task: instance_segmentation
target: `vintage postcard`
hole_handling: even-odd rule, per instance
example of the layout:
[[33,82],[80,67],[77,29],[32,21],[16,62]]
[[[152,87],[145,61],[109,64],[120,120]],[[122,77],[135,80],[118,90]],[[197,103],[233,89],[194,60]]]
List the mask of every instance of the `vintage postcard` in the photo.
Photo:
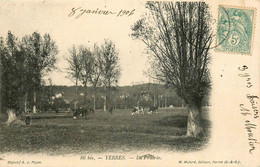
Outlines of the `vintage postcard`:
[[259,16],[260,0],[236,0],[230,1],[218,0],[188,1],[102,0],[93,1],[89,0],[0,0],[0,167],[25,167],[75,166],[85,167],[102,166],[126,166],[213,167],[260,167],[260,120],[259,116],[260,78],[260,23]]

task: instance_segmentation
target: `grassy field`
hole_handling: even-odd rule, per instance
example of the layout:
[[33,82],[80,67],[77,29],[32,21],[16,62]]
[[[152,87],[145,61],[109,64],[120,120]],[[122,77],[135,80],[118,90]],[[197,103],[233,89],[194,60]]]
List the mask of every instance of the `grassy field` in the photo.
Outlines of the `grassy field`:
[[155,152],[166,151],[170,152],[177,151],[185,152],[188,151],[197,151],[207,146],[207,142],[209,138],[210,122],[208,119],[208,110],[204,109],[203,114],[204,120],[202,125],[207,129],[203,138],[199,139],[185,136],[186,132],[187,116],[186,109],[180,108],[174,108],[172,109],[159,109],[159,114],[155,115],[135,115],[131,116],[131,110],[116,110],[111,114],[107,112],[96,111],[95,114],[89,115],[87,119],[81,118],[74,120],[70,117],[71,113],[59,113],[58,115],[54,113],[41,114],[34,115],[42,119],[33,119],[30,126],[23,125],[19,126],[14,125],[6,126],[2,121],[0,132],[0,152],[5,153],[9,152],[22,153],[34,152],[52,154],[50,155],[63,154],[98,153],[113,152],[124,152],[147,151]]

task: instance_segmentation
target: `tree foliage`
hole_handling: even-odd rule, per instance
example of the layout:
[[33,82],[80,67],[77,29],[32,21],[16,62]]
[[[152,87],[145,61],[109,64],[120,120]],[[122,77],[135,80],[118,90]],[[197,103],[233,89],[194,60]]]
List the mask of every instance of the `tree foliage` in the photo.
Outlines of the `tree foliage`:
[[51,38],[49,34],[45,34],[43,37],[37,32],[35,32],[31,34],[33,35],[28,35],[24,37],[23,36],[21,48],[23,52],[24,56],[25,54],[27,58],[26,60],[27,70],[31,72],[31,76],[33,80],[33,83],[35,87],[40,86],[41,80],[44,75],[48,72],[55,68],[56,60],[56,55],[58,54],[58,50],[56,45],[54,41]]
[[104,93],[105,91],[104,100],[104,111],[106,111],[107,104],[105,103],[108,103],[108,107],[111,111],[112,102],[113,103],[111,99],[110,99],[112,88],[117,86],[119,77],[120,77],[120,70],[119,61],[118,52],[115,47],[115,45],[112,41],[108,40],[104,40],[106,41],[101,45],[101,52],[99,60],[100,60],[101,77],[101,81],[104,87]]
[[15,35],[10,32],[9,31],[5,43],[3,40],[1,41],[2,45],[1,50],[1,68],[1,91],[2,109],[6,110],[8,108],[18,109],[19,108],[20,98],[24,93],[23,85],[24,86],[25,85],[24,80],[22,76],[23,76],[26,70],[23,67],[24,61],[25,63],[25,58],[22,54],[19,48],[19,43],[18,38],[14,36]]
[[100,47],[96,44],[94,44],[93,53],[93,61],[94,59],[92,66],[92,70],[90,74],[90,83],[95,89],[99,84],[100,86],[100,77],[102,73],[102,69],[101,68],[102,64],[101,57],[101,52]]
[[69,62],[68,72],[69,76],[71,79],[75,79],[76,81],[77,82],[78,82],[83,66],[83,57],[81,55],[80,50],[79,52],[75,45],[74,44],[70,50],[69,48],[69,57],[67,59],[68,64]]
[[[93,86],[94,90],[94,94],[93,97],[95,101],[96,96],[96,92],[97,86],[103,86],[105,94],[104,97],[104,104],[106,104],[106,97],[109,97],[111,88],[117,86],[118,81],[120,74],[119,60],[118,53],[113,42],[109,40],[105,40],[105,42],[99,46],[95,43],[93,49],[88,48],[82,45],[77,48],[74,45],[69,51],[69,57],[67,60],[69,64],[68,72],[71,78],[76,80],[76,91],[78,86],[78,81],[81,81],[85,88],[85,91],[84,95],[86,100],[86,94],[87,86]],[[95,102],[93,107],[95,108]],[[78,100],[78,94],[77,97]]]
[[102,83],[106,86],[108,87],[115,86],[118,84],[118,80],[120,75],[120,70],[119,61],[118,52],[115,47],[115,45],[112,41],[108,40],[105,40],[105,41],[101,46],[100,62],[100,66],[102,73]]
[[79,50],[81,50],[82,62],[82,69],[80,75],[80,79],[83,85],[85,85],[85,86],[89,84],[91,77],[92,72],[93,74],[93,69],[95,64],[94,62],[94,58],[93,53],[90,51],[91,50],[83,46],[80,47],[83,47]]
[[6,110],[8,108],[13,108],[17,110],[21,110],[25,104],[23,104],[27,99],[27,95],[32,92],[31,88],[34,88],[34,92],[35,91],[39,90],[41,85],[43,76],[50,71],[55,68],[56,58],[57,53],[58,55],[58,49],[55,43],[51,38],[49,34],[45,34],[42,36],[37,32],[32,33],[32,35],[27,35],[23,37],[21,41],[10,32],[9,31],[5,42],[1,39],[1,48],[0,52],[1,56],[1,74],[2,72],[1,84],[2,88],[1,97],[4,101],[2,103],[2,110]]

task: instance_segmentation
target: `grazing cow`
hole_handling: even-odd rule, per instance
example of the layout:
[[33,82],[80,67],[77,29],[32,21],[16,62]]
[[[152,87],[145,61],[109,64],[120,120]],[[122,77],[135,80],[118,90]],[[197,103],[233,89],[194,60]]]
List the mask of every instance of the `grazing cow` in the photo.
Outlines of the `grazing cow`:
[[79,110],[77,109],[72,109],[73,113],[73,119],[75,119],[79,116],[80,116]]
[[158,114],[158,107],[157,106],[155,107],[151,106],[148,112],[146,112],[150,115],[154,114]]
[[27,109],[26,112],[27,113],[31,113],[33,111],[31,109]]
[[144,116],[144,107],[142,106],[138,106],[140,107],[134,107],[134,109],[132,111],[132,115],[137,114],[143,114]]
[[59,108],[55,107],[55,113],[58,114],[59,114]]
[[132,115],[137,114],[138,114],[139,110],[139,108],[138,107],[134,107],[132,111]]
[[25,120],[25,124],[28,125],[30,125],[31,120],[30,116],[26,116]]
[[88,110],[86,108],[80,107],[80,108],[75,110],[73,109],[74,110],[73,117],[75,119],[79,116],[83,116],[81,117],[86,118],[88,114]]
[[89,111],[90,114],[94,114],[94,109],[90,108]]
[[137,115],[138,114],[143,114],[144,116],[144,107],[143,106],[139,106],[138,109]]

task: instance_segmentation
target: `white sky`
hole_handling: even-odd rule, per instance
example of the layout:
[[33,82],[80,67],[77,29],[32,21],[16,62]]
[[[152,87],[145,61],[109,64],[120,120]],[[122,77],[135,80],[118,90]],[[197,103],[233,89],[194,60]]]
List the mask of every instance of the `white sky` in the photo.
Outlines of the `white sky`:
[[[55,2],[45,1],[29,2],[24,1],[22,2],[1,2],[0,9],[0,36],[5,38],[9,29],[10,31],[20,38],[27,34],[32,34],[35,30],[42,34],[49,33],[59,47],[58,61],[57,66],[61,71],[52,72],[48,77],[52,78],[53,84],[60,85],[74,85],[70,80],[65,78],[67,74],[65,69],[68,65],[65,59],[67,55],[68,50],[73,44],[78,45],[83,44],[90,47],[96,42],[100,44],[104,39],[108,38],[115,42],[116,47],[119,51],[120,64],[122,70],[119,85],[131,85],[132,83],[149,82],[148,78],[143,73],[147,65],[148,56],[143,53],[145,53],[144,46],[141,42],[134,40],[129,36],[131,32],[130,26],[131,27],[137,19],[138,20],[144,9],[144,3],[134,1],[125,3],[125,1],[115,1],[111,2],[105,1],[97,1],[93,2],[79,1],[74,2],[64,1],[59,1]],[[77,19],[68,16],[74,6],[76,8],[81,7],[88,10],[109,10],[118,13],[121,9],[131,11],[135,8],[134,15],[127,17],[128,16],[117,17],[114,15],[107,16],[101,15],[86,14]]]

